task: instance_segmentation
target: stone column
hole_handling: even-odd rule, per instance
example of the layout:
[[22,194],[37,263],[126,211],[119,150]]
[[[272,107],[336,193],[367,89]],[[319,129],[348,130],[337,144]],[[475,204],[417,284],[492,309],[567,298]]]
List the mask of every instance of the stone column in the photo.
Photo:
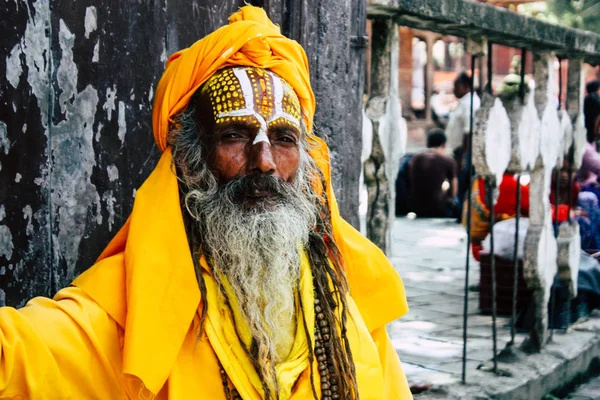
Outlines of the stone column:
[[425,117],[426,121],[431,121],[432,119],[431,98],[433,91],[434,60],[433,59],[433,46],[439,36],[431,32],[423,32],[423,36],[425,40],[426,46],[427,61],[426,65],[425,80]]
[[395,212],[395,198],[394,185],[400,158],[405,151],[407,130],[406,121],[402,118],[400,101],[398,94],[398,79],[399,31],[398,26],[390,19],[373,19],[372,26],[371,70],[371,96],[367,105],[367,115],[373,124],[372,151],[371,156],[364,164],[365,180],[369,194],[369,200],[367,218],[367,236],[385,252],[389,245],[390,224]]
[[410,115],[410,110],[412,99],[412,90],[413,60],[412,54],[413,48],[412,42],[414,37],[412,28],[401,26],[399,29],[400,40],[399,71],[399,95],[403,109],[403,116]]
[[[580,168],[586,141],[586,131],[584,125],[583,109],[584,89],[584,79],[583,60],[574,58],[569,60],[567,91],[567,111],[560,110],[561,127],[564,139],[563,151],[557,162],[557,168],[562,168],[564,157],[570,158],[571,170],[575,171]],[[561,223],[557,240],[558,248],[558,263],[560,280],[569,287],[569,295],[572,299],[577,296],[577,281],[581,249],[581,243],[579,225],[576,221]]]
[[556,108],[555,96],[553,92],[554,78],[554,70],[553,66],[555,58],[553,53],[534,53],[534,64],[536,88],[534,95],[535,106],[539,120],[532,128],[539,125],[539,153],[531,173],[530,188],[530,208],[529,225],[525,242],[524,269],[524,276],[528,286],[534,293],[533,298],[535,310],[534,324],[524,348],[530,351],[540,351],[547,341],[548,319],[548,306],[552,285],[558,268],[557,263],[557,243],[553,233],[552,220],[549,198],[552,172],[562,151],[560,122]]

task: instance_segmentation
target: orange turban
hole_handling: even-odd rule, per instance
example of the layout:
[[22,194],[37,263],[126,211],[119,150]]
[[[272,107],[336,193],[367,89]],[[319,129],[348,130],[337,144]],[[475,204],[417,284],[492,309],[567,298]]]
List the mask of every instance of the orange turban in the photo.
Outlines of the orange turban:
[[287,38],[280,33],[280,29],[270,21],[263,9],[246,5],[229,17],[230,24],[215,31],[186,49],[177,52],[169,58],[166,69],[157,87],[153,111],[153,125],[155,141],[161,151],[165,151],[169,124],[173,116],[186,107],[195,91],[219,69],[229,66],[248,66],[269,69],[287,81],[295,91],[300,101],[304,121],[309,132],[311,131],[315,107],[315,100],[310,84],[310,78],[307,57],[302,47],[295,41]]
[[[185,107],[196,89],[220,68],[228,66],[250,66],[269,69],[283,78],[292,86],[299,98],[305,123],[310,132],[315,108],[314,96],[310,86],[306,54],[298,43],[285,38],[260,8],[246,6],[231,16],[229,25],[219,29],[188,48],[172,55],[156,91],[153,115],[153,124],[156,143],[163,153],[157,166],[137,192],[132,212],[127,221],[100,256],[96,264],[73,282],[93,299],[122,327],[126,327],[122,345],[124,373],[139,379],[150,392],[157,394],[167,378],[202,299],[198,285],[183,220],[177,178],[172,169],[172,154],[166,143],[170,119]],[[349,224],[341,218],[332,189],[328,147],[320,138],[310,135],[314,146],[310,153],[323,173],[326,183],[326,194],[329,201],[334,238],[342,255],[351,294],[368,328],[372,332],[408,312],[402,281],[382,252]],[[126,381],[130,391],[137,393],[136,381]]]

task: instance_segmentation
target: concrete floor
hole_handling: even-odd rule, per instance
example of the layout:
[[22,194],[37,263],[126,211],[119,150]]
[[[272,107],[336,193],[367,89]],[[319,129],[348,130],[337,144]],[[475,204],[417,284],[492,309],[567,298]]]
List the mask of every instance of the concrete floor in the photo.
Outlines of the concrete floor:
[[[541,354],[527,355],[517,350],[515,359],[511,362],[500,363],[499,368],[509,376],[501,376],[485,371],[493,354],[492,317],[479,314],[478,291],[468,291],[467,385],[461,385],[463,342],[463,317],[466,251],[466,234],[462,226],[449,219],[420,219],[396,218],[393,227],[390,259],[404,281],[410,309],[407,315],[388,325],[388,331],[402,361],[409,384],[433,389],[414,398],[422,399],[437,398],[476,399],[538,399],[575,376],[586,371],[592,358],[600,356],[600,316],[594,316],[587,322],[563,332],[555,331],[554,339]],[[510,317],[497,318],[497,349],[502,351],[510,340]],[[477,285],[479,281],[479,263],[471,259],[469,285]],[[518,348],[527,335],[522,333],[516,335],[514,348]]]

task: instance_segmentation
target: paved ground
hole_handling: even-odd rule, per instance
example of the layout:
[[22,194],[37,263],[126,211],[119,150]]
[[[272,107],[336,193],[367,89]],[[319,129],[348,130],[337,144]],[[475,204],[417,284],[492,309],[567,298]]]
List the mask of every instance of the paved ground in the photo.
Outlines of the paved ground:
[[[410,384],[445,384],[460,380],[462,369],[463,335],[463,319],[466,249],[466,234],[462,226],[449,219],[414,219],[400,218],[395,221],[393,232],[391,259],[404,281],[410,309],[408,315],[389,325],[389,333],[403,363]],[[492,318],[478,314],[478,293],[469,291],[467,369],[472,370],[492,357]],[[510,329],[504,326],[509,320],[502,318],[497,320],[498,334],[498,348],[502,349],[510,339]],[[469,284],[479,283],[479,265],[471,258]]]
[[[590,326],[585,325],[575,332],[556,334],[553,342],[542,354],[534,356],[517,355],[518,361],[500,366],[512,377],[500,377],[477,368],[492,358],[492,317],[479,314],[478,292],[469,292],[467,364],[467,386],[461,384],[463,341],[463,317],[466,249],[466,235],[463,228],[452,220],[438,219],[417,219],[397,218],[392,231],[392,247],[390,258],[404,281],[410,309],[407,315],[389,325],[389,333],[402,361],[410,385],[431,385],[434,390],[415,397],[419,399],[439,398],[482,399],[490,398],[501,399],[539,399],[553,379],[566,379],[573,374],[586,372],[591,358],[600,355],[599,317],[594,318]],[[497,318],[498,337],[497,348],[502,351],[510,340],[509,318]],[[479,283],[479,264],[472,259],[469,284],[474,285]],[[518,333],[515,342],[517,348],[526,336]],[[445,388],[440,395],[435,396],[435,388]]]

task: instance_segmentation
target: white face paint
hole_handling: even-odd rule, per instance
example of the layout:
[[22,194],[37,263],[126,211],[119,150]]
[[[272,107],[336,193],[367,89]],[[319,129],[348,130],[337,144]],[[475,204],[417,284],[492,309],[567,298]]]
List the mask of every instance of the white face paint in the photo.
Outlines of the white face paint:
[[285,119],[289,121],[293,124],[299,127],[301,122],[295,118],[290,114],[283,110],[283,101],[284,93],[282,83],[280,78],[273,73],[269,72],[269,74],[272,78],[273,84],[274,97],[275,113],[267,121],[267,125],[274,121],[281,118]]
[[[271,143],[267,134],[268,126],[275,121],[283,119],[287,121],[292,125],[300,129],[301,124],[299,120],[291,114],[285,110],[284,101],[285,96],[283,82],[278,76],[271,72],[267,71],[268,76],[272,84],[273,97],[265,100],[265,96],[272,96],[269,88],[268,94],[263,92],[263,96],[255,98],[260,92],[256,92],[256,84],[253,92],[253,84],[246,68],[232,68],[233,72],[239,83],[239,90],[244,100],[244,108],[222,112],[216,115],[216,119],[222,119],[230,117],[253,117],[259,125],[259,129],[252,143],[254,145],[264,142],[270,145]],[[256,105],[262,101],[269,101],[272,108],[259,107],[257,111]],[[262,109],[262,114],[258,111]],[[271,115],[262,115],[267,113]]]
[[254,102],[251,83],[247,73],[245,69],[238,68],[234,68],[233,71],[239,82],[241,87],[241,91],[245,102],[245,108],[218,114],[216,118],[251,116],[257,120],[260,126],[259,130],[252,144],[255,145],[261,142],[265,142],[270,145],[271,144],[267,135],[267,123],[263,117],[254,108]]

